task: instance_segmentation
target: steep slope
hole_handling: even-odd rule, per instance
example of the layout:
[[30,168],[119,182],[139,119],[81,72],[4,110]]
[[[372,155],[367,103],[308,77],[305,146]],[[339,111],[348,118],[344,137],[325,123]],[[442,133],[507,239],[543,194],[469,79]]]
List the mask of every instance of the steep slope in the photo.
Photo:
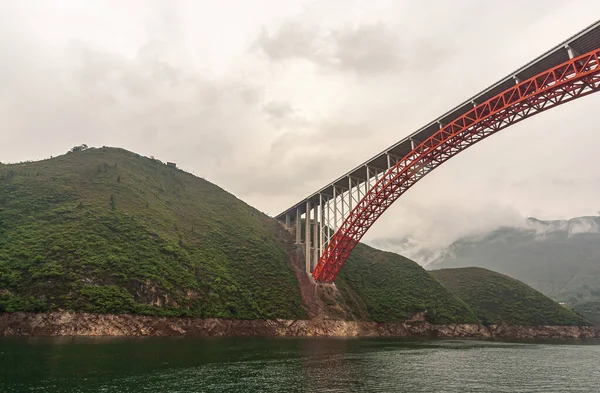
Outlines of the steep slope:
[[597,326],[600,326],[600,301],[591,301],[587,302],[584,302],[577,305],[572,309],[582,315],[592,323]]
[[[337,285],[347,302],[353,305],[354,310],[365,310],[370,319],[379,322],[402,320],[409,318],[417,313],[424,312],[426,320],[433,323],[478,323],[477,319],[469,307],[436,281],[429,273],[416,263],[395,253],[380,251],[363,244],[359,244],[348,259],[336,280]],[[353,299],[358,299],[359,304],[350,302]]]
[[152,314],[234,318],[297,318],[306,317],[296,279],[289,264],[283,243],[288,235],[278,223],[213,184],[155,160],[112,147],[74,152],[45,161],[0,166],[0,311],[72,309],[93,312],[132,312]]
[[452,244],[442,257],[427,265],[427,269],[433,269],[472,266],[488,268],[521,280],[554,299],[572,305],[591,300],[600,300],[600,217],[580,217],[565,221],[543,221],[530,218],[523,227],[507,227],[499,228],[482,236],[463,238]]
[[431,271],[431,274],[449,290],[471,306],[478,318],[485,324],[534,325],[587,325],[587,321],[570,310],[556,303],[549,298],[525,284],[507,276],[482,268],[458,268],[456,269],[444,269]]

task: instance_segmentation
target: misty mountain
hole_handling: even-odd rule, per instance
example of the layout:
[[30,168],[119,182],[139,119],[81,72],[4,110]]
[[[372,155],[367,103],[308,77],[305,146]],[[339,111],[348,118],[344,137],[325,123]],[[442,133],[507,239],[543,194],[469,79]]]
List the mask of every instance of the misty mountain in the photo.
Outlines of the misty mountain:
[[589,216],[563,220],[547,221],[529,218],[522,227],[501,227],[479,236],[464,237],[454,242],[434,260],[427,265],[427,269],[436,269],[471,266],[487,268],[521,280],[543,293],[559,301],[574,305],[583,302],[600,298],[600,217]]

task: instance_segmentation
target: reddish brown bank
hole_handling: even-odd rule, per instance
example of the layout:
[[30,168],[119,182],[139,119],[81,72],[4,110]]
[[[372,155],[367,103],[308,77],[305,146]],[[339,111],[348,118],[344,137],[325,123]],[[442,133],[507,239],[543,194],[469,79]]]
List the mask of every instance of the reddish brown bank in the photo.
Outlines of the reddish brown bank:
[[422,321],[399,323],[385,323],[327,320],[240,320],[158,317],[134,315],[93,314],[62,312],[36,314],[30,313],[0,313],[0,336],[252,336],[275,337],[428,337],[448,338],[457,337],[490,338],[587,338],[600,337],[600,329],[587,326],[505,326],[498,325],[486,326],[467,324],[434,325]]

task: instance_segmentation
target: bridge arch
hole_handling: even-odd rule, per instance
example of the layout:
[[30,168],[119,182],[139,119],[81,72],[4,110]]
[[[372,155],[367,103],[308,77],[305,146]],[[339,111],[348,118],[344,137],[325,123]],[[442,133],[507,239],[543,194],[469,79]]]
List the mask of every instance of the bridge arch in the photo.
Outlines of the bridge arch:
[[[331,283],[358,242],[381,215],[403,194],[423,177],[448,160],[474,144],[518,122],[562,104],[590,94],[600,90],[600,21],[589,28],[494,86],[431,124],[358,168],[332,183],[295,206],[295,218],[297,242],[302,242],[301,229],[301,209],[304,209],[304,235],[306,248],[307,270],[317,282]],[[588,52],[578,56],[573,46],[586,47],[579,44],[583,36],[586,40]],[[289,210],[277,217],[286,220],[286,225],[292,228]],[[330,217],[332,205],[334,218],[333,232]],[[364,184],[357,173],[364,173],[365,168]],[[341,192],[341,212],[337,204]],[[382,165],[382,159],[387,160],[387,165]],[[338,215],[342,216],[338,224]]]

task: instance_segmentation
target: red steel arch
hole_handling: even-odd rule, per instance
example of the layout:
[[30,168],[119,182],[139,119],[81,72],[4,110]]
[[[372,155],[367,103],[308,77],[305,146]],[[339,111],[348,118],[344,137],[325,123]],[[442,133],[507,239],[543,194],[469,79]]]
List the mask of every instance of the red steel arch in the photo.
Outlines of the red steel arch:
[[389,206],[420,179],[447,160],[483,139],[522,120],[549,109],[600,90],[600,69],[599,64],[600,48],[577,57],[515,85],[474,108],[442,128],[415,148],[389,169],[384,174],[353,209],[329,242],[312,274],[315,280],[322,283],[331,283],[354,248],[367,231]]

